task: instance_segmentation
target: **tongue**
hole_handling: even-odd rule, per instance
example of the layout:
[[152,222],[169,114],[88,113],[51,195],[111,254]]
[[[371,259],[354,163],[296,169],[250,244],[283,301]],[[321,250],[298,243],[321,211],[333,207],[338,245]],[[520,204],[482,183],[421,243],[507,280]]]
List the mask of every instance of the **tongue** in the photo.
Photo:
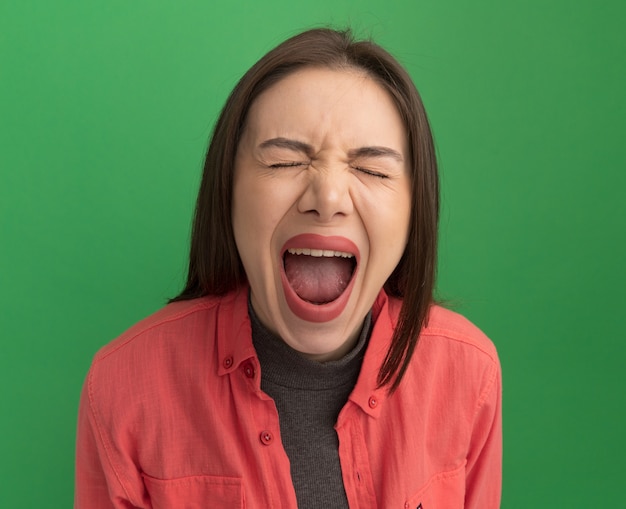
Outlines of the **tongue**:
[[317,304],[328,303],[338,298],[346,288],[352,276],[353,265],[351,259],[339,257],[317,257],[306,255],[298,255],[286,253],[284,261],[285,272],[290,285],[299,297],[304,300]]

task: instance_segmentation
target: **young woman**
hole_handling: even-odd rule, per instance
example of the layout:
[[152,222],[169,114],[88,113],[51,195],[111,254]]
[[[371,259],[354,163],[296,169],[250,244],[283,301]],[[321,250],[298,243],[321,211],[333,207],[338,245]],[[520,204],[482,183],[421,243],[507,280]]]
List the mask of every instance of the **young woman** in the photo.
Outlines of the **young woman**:
[[369,41],[354,41],[349,33],[317,28],[287,40],[258,61],[237,84],[220,115],[208,151],[195,214],[187,284],[180,295],[162,310],[136,325],[96,355],[84,387],[79,414],[76,479],[76,508],[342,508],[499,508],[501,477],[501,380],[498,358],[492,343],[467,320],[433,303],[438,213],[438,178],[432,139],[423,105],[409,75],[386,51]]

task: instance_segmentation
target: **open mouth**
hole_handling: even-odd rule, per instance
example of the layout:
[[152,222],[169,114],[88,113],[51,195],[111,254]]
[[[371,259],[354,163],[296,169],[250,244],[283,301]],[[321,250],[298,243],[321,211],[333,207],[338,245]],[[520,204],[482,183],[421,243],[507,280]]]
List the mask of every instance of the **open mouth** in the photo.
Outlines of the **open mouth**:
[[335,301],[343,294],[353,277],[356,267],[356,257],[350,252],[327,249],[303,248],[289,248],[284,252],[283,260],[285,275],[290,286],[300,299],[316,305],[326,304]]
[[339,317],[348,304],[359,269],[360,253],[355,243],[345,237],[337,236],[325,236],[313,234],[300,234],[288,240],[281,250],[282,258],[281,278],[285,300],[292,312],[301,319],[312,322],[327,322]]

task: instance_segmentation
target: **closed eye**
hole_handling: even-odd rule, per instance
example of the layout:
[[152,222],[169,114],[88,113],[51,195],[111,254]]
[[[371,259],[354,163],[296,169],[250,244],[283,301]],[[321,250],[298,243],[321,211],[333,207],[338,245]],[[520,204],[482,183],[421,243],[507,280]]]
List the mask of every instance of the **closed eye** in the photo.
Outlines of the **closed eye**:
[[367,175],[383,179],[385,179],[390,178],[386,174],[371,170],[363,167],[355,166],[354,169],[358,171]]
[[302,166],[308,164],[304,162],[292,161],[294,162],[286,162],[276,163],[268,165],[269,168],[285,168]]

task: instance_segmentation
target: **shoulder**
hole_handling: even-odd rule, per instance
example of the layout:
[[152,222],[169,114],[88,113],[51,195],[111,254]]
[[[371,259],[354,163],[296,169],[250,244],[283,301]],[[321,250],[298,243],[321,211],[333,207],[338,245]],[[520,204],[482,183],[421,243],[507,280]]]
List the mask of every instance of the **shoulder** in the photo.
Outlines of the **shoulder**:
[[462,315],[438,306],[433,306],[430,311],[427,324],[422,330],[407,376],[408,385],[416,384],[423,387],[430,395],[439,395],[452,402],[470,402],[478,398],[479,404],[498,386],[501,375],[501,368],[496,348],[491,340],[475,325]]
[[168,338],[172,338],[197,322],[210,320],[220,302],[220,298],[210,297],[171,303],[135,324],[128,329],[115,339],[100,349],[94,357],[94,363],[100,362],[112,356],[118,355],[125,350],[139,347],[147,342],[152,346]]
[[174,358],[184,355],[190,357],[199,356],[207,347],[207,339],[211,336],[210,331],[220,304],[220,299],[210,297],[172,303],[136,323],[116,338],[101,348],[94,356],[88,375],[89,383],[104,387],[116,386],[116,381],[123,380],[128,384],[137,384],[138,380],[149,377],[151,373],[169,371],[167,368]]
[[[475,325],[462,315],[438,306],[433,306],[430,310],[427,324],[422,330],[415,350],[397,392],[397,404],[407,406],[425,416],[433,416],[432,429],[440,429],[444,435],[465,436],[471,430],[460,424],[473,422],[479,410],[485,408],[496,408],[501,395],[501,368],[496,349],[492,341]],[[447,454],[444,450],[436,454]],[[445,433],[444,429],[452,430]]]
[[495,345],[487,336],[486,334],[469,320],[463,316],[457,313],[437,305],[434,305],[430,310],[427,323],[423,329],[421,335],[422,339],[436,343],[450,343],[457,344],[463,348],[474,350],[477,355],[490,359],[494,362],[498,363],[498,357]]
[[[483,331],[462,315],[438,305],[431,305],[425,323],[421,329],[418,345],[418,349],[440,350],[444,351],[457,350],[463,350],[469,355],[473,353],[478,357],[499,364],[498,356],[495,345]],[[378,314],[379,310],[387,310],[388,316],[388,328],[384,331],[390,338],[398,323],[403,303],[401,299],[395,298],[382,294],[377,301],[374,310]]]
[[176,376],[180,371],[180,365],[186,368],[195,367],[201,363],[206,367],[216,355],[218,336],[227,336],[218,332],[234,322],[233,313],[237,312],[246,313],[246,296],[239,291],[223,296],[211,296],[168,304],[163,308],[132,326],[118,337],[100,349],[94,357],[88,377],[92,380],[99,380],[106,385],[120,378],[130,383],[142,378],[153,378],[153,373],[159,372],[161,377],[169,375]]
[[[187,392],[217,372],[220,366],[219,341],[235,340],[236,324],[244,319],[234,315],[246,313],[246,295],[239,291],[219,297],[214,296],[172,303],[137,323],[98,351],[93,360],[86,379],[86,385],[91,405],[96,413],[97,408],[104,409],[101,415],[108,415],[112,408],[136,408],[130,414],[136,411],[148,412],[163,401],[179,401],[189,396]],[[120,419],[120,411],[116,411]]]

